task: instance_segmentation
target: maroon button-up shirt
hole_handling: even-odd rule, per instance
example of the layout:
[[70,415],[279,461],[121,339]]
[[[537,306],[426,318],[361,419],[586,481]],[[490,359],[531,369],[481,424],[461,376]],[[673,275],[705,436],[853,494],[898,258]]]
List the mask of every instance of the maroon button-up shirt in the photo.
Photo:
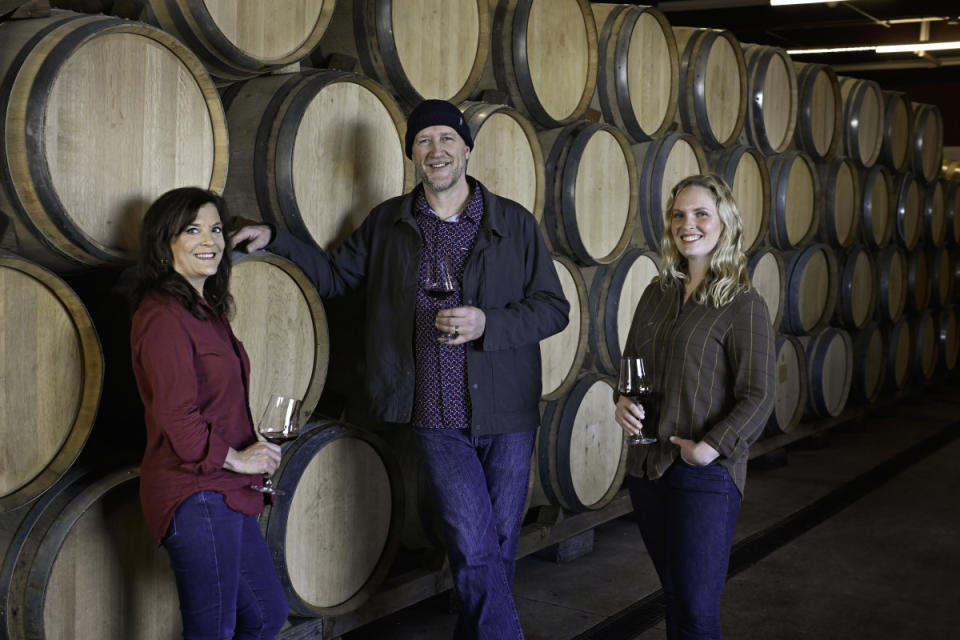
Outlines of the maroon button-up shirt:
[[145,520],[154,539],[160,542],[178,505],[187,497],[202,490],[214,490],[224,494],[227,505],[241,513],[253,516],[263,510],[264,496],[248,487],[261,481],[260,476],[240,474],[222,469],[228,449],[242,450],[256,440],[247,400],[249,361],[242,344],[236,339],[226,319],[218,316],[207,306],[207,319],[198,319],[171,296],[157,291],[144,296],[133,318],[131,332],[131,348],[133,369],[144,406],[147,437],[140,478],[140,497]]
[[470,396],[467,387],[466,344],[450,345],[438,342],[439,333],[434,324],[438,310],[462,305],[460,286],[466,259],[474,243],[483,214],[483,202],[479,188],[473,187],[472,195],[466,207],[458,216],[443,222],[430,207],[421,189],[416,201],[416,220],[423,240],[420,259],[419,280],[423,282],[426,263],[448,258],[459,289],[444,300],[426,296],[422,286],[418,287],[415,317],[415,342],[416,386],[412,424],[418,427],[467,429],[471,422]]

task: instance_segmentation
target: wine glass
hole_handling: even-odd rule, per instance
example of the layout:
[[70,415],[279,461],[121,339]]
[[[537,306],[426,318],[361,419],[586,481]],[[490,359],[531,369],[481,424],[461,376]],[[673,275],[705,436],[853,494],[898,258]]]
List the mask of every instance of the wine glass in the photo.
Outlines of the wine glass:
[[[645,415],[643,422],[656,426],[657,422],[657,398],[643,358],[638,356],[625,356],[621,357],[618,385],[618,392],[636,404],[642,404]],[[656,437],[644,436],[642,430],[635,435],[626,436],[625,441],[628,445],[649,444],[656,442]]]
[[[298,398],[278,394],[273,394],[257,426],[257,432],[264,440],[276,444],[281,444],[287,440],[294,439],[299,435],[301,402]],[[283,492],[273,487],[271,478],[266,477],[263,485],[253,485],[250,487],[260,492],[280,496]]]
[[[426,262],[422,282],[422,288],[427,296],[441,300],[448,298],[457,291],[457,283],[449,259],[444,256],[432,262]],[[441,337],[452,340],[458,337],[457,332],[451,333],[441,332]]]

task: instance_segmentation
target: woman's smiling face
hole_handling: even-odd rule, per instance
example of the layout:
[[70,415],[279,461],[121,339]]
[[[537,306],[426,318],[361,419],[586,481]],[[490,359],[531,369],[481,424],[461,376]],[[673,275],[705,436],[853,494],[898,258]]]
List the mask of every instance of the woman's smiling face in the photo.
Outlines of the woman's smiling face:
[[225,242],[222,223],[219,212],[213,203],[207,203],[200,207],[194,220],[181,232],[171,239],[170,246],[173,262],[173,269],[187,280],[202,296],[204,284],[208,277],[215,275],[222,259]]

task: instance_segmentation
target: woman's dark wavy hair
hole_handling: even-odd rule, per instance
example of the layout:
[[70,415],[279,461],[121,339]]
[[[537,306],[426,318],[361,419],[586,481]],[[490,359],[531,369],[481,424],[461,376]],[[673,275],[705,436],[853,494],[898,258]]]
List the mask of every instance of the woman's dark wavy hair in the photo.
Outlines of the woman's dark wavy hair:
[[[134,310],[148,291],[158,291],[167,293],[176,299],[195,316],[202,319],[206,317],[195,289],[173,267],[173,258],[170,245],[173,238],[183,232],[196,219],[199,209],[210,202],[217,208],[223,227],[223,234],[226,242],[231,222],[224,200],[214,192],[196,187],[185,187],[171,190],[160,196],[148,209],[142,222],[140,237],[141,254],[137,266],[136,280],[133,287],[132,303]],[[229,315],[232,308],[232,297],[229,292],[231,265],[229,250],[225,247],[217,272],[205,280],[203,297],[218,315]]]

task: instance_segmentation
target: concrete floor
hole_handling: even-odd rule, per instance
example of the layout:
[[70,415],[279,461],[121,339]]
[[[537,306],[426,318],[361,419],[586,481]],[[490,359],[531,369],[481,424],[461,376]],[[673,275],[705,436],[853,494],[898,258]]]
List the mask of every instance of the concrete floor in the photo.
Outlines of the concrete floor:
[[[898,401],[895,407],[852,423],[840,425],[789,448],[785,466],[764,469],[752,463],[739,520],[730,575],[722,602],[724,637],[767,640],[832,639],[960,639],[960,499],[960,399],[956,377]],[[652,639],[665,637],[657,596],[659,585],[635,525],[625,516],[596,527],[593,552],[563,565],[531,555],[519,560],[514,593],[527,640]],[[344,635],[343,640],[445,640],[451,637],[455,616],[446,609],[447,597],[435,597]]]

